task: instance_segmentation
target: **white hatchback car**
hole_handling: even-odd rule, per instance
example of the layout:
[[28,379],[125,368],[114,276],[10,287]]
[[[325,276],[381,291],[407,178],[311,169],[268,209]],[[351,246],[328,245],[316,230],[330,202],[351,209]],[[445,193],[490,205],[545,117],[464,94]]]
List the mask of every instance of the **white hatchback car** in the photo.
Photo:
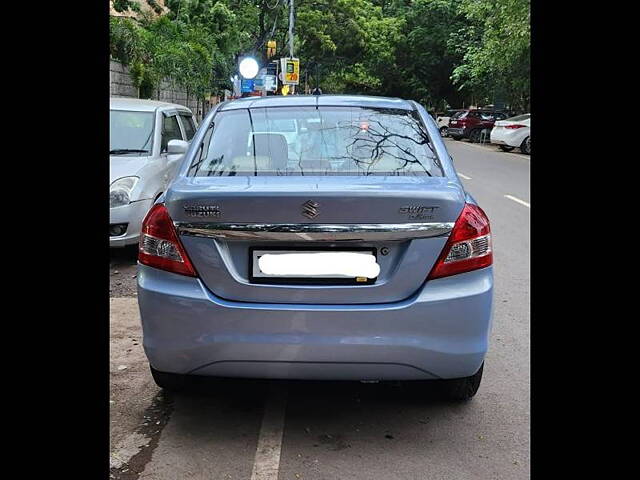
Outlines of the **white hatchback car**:
[[191,110],[181,105],[149,100],[125,98],[110,98],[110,247],[120,247],[138,243],[142,221],[154,202],[166,189],[197,128]]
[[439,130],[442,137],[448,136],[448,128],[450,119],[458,112],[462,110],[450,109],[445,112],[446,113],[441,113],[436,115],[436,122]]
[[530,154],[530,114],[525,114],[509,118],[504,120],[496,121],[490,135],[490,142],[497,145],[504,151],[510,151],[517,147],[525,154]]

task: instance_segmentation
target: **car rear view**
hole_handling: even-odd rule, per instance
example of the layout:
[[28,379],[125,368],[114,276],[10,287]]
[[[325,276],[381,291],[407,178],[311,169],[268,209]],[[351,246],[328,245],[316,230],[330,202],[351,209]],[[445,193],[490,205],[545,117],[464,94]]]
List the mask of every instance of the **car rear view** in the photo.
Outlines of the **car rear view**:
[[201,124],[179,172],[163,198],[150,211],[143,223],[139,257],[138,292],[145,348],[156,382],[164,388],[178,388],[191,376],[334,380],[439,380],[453,399],[473,397],[480,381],[491,321],[493,277],[490,227],[486,215],[465,192],[456,175],[435,123],[418,104],[397,99],[324,95],[237,100],[219,105]]
[[462,139],[465,135],[465,130],[467,122],[467,118],[470,112],[467,110],[460,110],[450,117],[449,122],[448,128],[447,132],[449,136],[457,140]]
[[510,151],[516,148],[520,148],[521,152],[526,154],[530,154],[530,114],[524,114],[502,120],[496,122],[490,136],[491,143],[498,145],[501,150]]

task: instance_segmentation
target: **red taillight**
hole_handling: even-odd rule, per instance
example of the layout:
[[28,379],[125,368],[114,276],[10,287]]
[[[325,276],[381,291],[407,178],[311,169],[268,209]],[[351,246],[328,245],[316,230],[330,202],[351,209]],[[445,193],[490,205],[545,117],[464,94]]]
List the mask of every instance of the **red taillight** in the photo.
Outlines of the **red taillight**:
[[512,125],[507,125],[503,128],[512,129],[516,129],[525,127],[525,125],[514,124]]
[[458,218],[440,256],[429,274],[428,279],[433,279],[470,271],[486,267],[492,265],[492,250],[489,220],[481,208],[476,205],[466,203]]
[[156,204],[150,210],[143,221],[140,239],[138,260],[142,264],[179,274],[195,277],[198,277],[178,237],[166,207],[161,204]]

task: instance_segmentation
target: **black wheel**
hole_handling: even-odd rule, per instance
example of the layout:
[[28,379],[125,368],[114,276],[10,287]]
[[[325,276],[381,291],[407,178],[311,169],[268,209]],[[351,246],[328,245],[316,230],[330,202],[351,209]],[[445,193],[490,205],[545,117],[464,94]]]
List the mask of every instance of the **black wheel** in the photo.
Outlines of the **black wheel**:
[[471,143],[479,143],[480,139],[480,135],[481,131],[478,129],[474,129],[476,130],[472,130],[469,135],[469,139]]
[[156,384],[162,389],[170,391],[181,391],[187,388],[190,384],[190,377],[187,375],[182,375],[178,374],[161,372],[156,370],[150,366],[152,376]]
[[483,363],[474,375],[467,377],[456,379],[443,380],[442,386],[443,388],[443,393],[447,399],[454,401],[465,401],[471,399],[477,392],[481,382],[484,363]]
[[439,129],[439,130],[442,137],[447,137],[448,127],[444,126]]
[[504,145],[498,145],[501,150],[507,152],[508,152],[512,151],[515,147]]
[[530,155],[530,137],[527,137],[523,142],[520,147],[521,152],[524,154]]

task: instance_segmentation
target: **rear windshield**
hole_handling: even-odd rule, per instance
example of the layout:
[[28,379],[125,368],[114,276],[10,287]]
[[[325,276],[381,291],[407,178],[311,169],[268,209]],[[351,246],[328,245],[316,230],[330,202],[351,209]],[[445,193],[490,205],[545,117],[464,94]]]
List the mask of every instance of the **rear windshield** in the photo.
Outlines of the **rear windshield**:
[[217,176],[348,175],[353,176],[376,175],[444,176],[443,170],[428,138],[425,128],[416,113],[404,110],[354,107],[263,107],[219,112],[198,150],[189,171],[189,176]]

